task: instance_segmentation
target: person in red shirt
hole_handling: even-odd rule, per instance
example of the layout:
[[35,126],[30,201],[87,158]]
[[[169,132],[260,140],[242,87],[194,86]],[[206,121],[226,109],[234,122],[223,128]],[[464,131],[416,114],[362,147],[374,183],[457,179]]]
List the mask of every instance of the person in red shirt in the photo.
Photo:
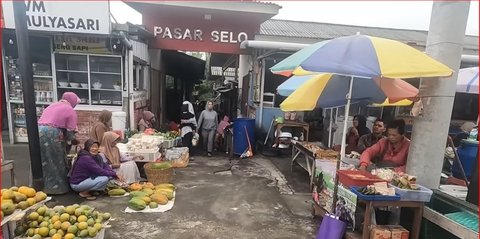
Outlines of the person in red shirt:
[[367,167],[386,168],[393,168],[397,172],[405,172],[408,155],[410,140],[405,137],[405,122],[402,120],[395,120],[388,124],[387,125],[387,138],[381,139],[374,145],[363,152],[360,158],[360,170],[367,170]]

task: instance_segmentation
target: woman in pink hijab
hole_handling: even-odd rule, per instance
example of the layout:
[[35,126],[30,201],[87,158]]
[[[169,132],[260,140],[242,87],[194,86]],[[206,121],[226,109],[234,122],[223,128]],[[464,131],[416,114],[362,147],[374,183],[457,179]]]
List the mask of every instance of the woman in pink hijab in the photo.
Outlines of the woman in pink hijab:
[[139,122],[138,124],[139,128],[139,131],[142,132],[149,128],[153,128],[155,126],[153,125],[155,122],[155,116],[152,112],[148,111],[143,111],[142,118]]
[[70,189],[69,182],[67,178],[67,170],[65,158],[67,154],[66,149],[67,144],[74,139],[77,128],[77,115],[74,109],[80,101],[79,97],[74,93],[70,92],[65,92],[60,101],[52,104],[45,109],[38,122],[39,128],[39,134],[41,155],[44,183],[44,187],[43,191],[50,195],[66,194]]

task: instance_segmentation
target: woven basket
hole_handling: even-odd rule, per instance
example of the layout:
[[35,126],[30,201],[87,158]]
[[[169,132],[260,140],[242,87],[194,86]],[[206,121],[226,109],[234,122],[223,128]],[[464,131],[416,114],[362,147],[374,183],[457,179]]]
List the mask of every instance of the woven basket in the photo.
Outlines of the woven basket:
[[144,167],[148,182],[150,182],[155,185],[156,185],[164,183],[171,183],[173,178],[173,168],[165,169],[153,169],[152,167],[153,163],[145,163]]
[[183,168],[188,166],[189,160],[189,153],[183,153],[180,158],[175,160],[172,160],[172,167],[177,168]]

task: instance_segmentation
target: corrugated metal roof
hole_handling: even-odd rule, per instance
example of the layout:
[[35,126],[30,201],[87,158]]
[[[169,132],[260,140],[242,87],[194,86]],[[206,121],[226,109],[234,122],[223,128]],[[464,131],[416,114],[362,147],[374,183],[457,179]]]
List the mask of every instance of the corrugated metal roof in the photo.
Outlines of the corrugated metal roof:
[[[428,31],[412,30],[386,28],[345,25],[327,23],[294,21],[290,20],[270,19],[261,24],[260,33],[259,35],[270,36],[290,37],[295,38],[306,38],[322,40],[351,35],[355,35],[359,31],[362,35],[366,35],[380,37],[396,40],[406,43],[413,43],[424,47],[427,39]],[[466,36],[465,41],[465,48],[472,49],[478,50],[478,36]]]

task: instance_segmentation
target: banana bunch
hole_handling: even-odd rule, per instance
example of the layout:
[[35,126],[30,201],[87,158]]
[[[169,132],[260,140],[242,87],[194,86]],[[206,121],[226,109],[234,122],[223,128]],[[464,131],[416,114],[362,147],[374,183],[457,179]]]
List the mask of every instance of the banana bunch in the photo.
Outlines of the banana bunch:
[[374,186],[372,185],[364,187],[358,189],[359,192],[365,195],[381,195],[380,193],[376,191]]
[[417,177],[406,174],[401,174],[403,175],[397,175],[392,179],[391,184],[402,189],[413,190],[419,190],[419,188],[416,184],[416,178]]

